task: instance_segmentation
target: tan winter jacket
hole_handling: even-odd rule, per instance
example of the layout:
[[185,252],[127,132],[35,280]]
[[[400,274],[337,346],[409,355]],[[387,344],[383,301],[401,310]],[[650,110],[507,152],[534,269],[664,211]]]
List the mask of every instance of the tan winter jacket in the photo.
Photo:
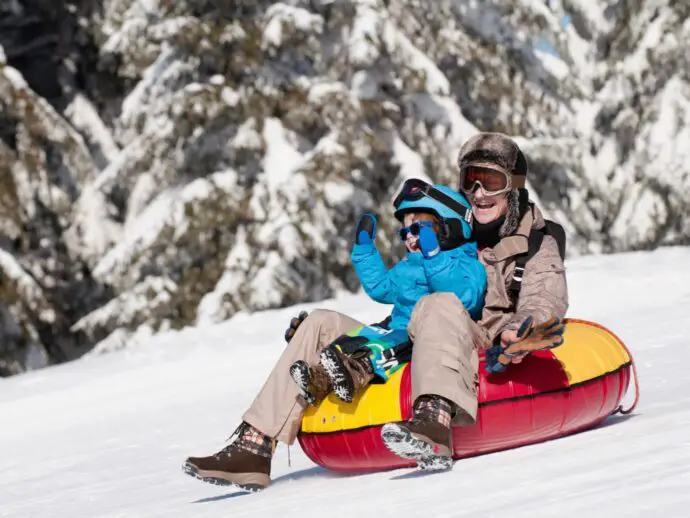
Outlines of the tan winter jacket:
[[531,228],[539,229],[545,226],[544,219],[538,207],[533,207],[522,218],[515,233],[502,239],[495,247],[483,249],[479,255],[480,260],[485,266],[488,278],[487,292],[482,317],[478,324],[484,334],[483,346],[488,347],[501,332],[508,329],[516,329],[530,315],[534,317],[536,323],[542,322],[553,316],[563,318],[568,307],[568,296],[564,265],[559,253],[557,243],[553,237],[546,235],[537,253],[527,262],[517,305],[513,307],[508,291],[513,277],[516,256],[528,252],[528,237]]

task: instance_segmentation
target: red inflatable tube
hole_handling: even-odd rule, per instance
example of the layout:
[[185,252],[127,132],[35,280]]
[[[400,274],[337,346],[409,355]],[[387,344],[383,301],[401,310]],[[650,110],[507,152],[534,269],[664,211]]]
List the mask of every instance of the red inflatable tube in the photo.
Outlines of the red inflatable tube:
[[[487,375],[482,358],[480,365],[479,408],[476,425],[458,426],[453,428],[454,458],[458,459],[553,439],[595,426],[618,409],[628,387],[632,359],[622,342],[608,330],[590,322],[570,320],[567,324],[564,345],[551,351],[542,351],[530,355],[520,364],[510,366],[504,373]],[[298,439],[307,456],[316,463],[329,469],[341,471],[370,471],[409,467],[411,463],[390,453],[381,441],[380,430],[383,423],[375,425],[326,432],[313,431],[300,433]],[[398,405],[401,418],[406,420],[411,415],[410,370],[408,365],[403,371],[399,386],[399,401],[390,402]],[[368,420],[376,417],[364,416]]]

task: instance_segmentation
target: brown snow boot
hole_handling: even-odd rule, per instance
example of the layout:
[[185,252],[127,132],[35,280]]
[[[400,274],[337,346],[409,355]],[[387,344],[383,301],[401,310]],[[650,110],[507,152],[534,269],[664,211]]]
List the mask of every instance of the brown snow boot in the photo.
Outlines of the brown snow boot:
[[451,424],[452,410],[452,403],[445,399],[438,396],[420,396],[415,403],[413,411],[413,417],[407,421],[396,423],[388,423],[382,427],[381,436],[387,448],[395,454],[403,458],[415,461],[420,470],[444,470],[452,468],[452,456],[453,452]]
[[345,402],[352,402],[355,394],[370,383],[374,377],[373,369],[368,355],[368,351],[357,351],[351,355],[344,354],[335,347],[330,346],[322,350],[320,357],[320,362],[329,378],[333,391],[338,398]]
[[318,364],[315,366],[309,366],[305,360],[298,360],[293,363],[290,368],[290,374],[297,385],[303,398],[311,405],[316,405],[322,401],[331,390],[330,380],[322,366]]
[[191,476],[206,482],[218,485],[230,485],[252,493],[266,488],[270,482],[271,460],[276,442],[244,421],[230,437],[230,443],[216,454],[206,457],[189,457],[183,465],[183,471]]

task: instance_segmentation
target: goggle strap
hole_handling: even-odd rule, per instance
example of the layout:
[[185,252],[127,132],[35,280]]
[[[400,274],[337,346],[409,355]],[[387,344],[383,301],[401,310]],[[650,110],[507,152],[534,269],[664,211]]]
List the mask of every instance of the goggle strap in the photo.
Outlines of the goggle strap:
[[[472,225],[473,217],[472,210],[466,207],[445,194],[426,182],[420,181],[424,186],[420,186],[420,192],[422,195],[427,196],[441,203],[458,214],[470,225]],[[406,199],[402,192],[395,198],[394,205],[396,208]]]
[[432,187],[424,193],[431,198],[443,204],[448,208],[459,214],[469,225],[472,225],[473,216],[472,214],[472,210],[457,202],[453,199],[442,192]]

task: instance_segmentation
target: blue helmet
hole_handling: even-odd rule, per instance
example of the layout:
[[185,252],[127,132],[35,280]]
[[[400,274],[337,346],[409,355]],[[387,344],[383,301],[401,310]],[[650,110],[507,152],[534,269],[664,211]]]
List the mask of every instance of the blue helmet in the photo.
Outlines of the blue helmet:
[[396,210],[394,214],[397,219],[402,221],[404,214],[408,212],[430,212],[438,216],[442,221],[443,225],[441,238],[445,237],[446,245],[445,247],[442,239],[440,239],[442,248],[446,249],[455,248],[470,238],[472,231],[472,206],[464,195],[444,185],[431,185],[421,180],[415,179],[406,180],[400,193],[396,198],[394,205]]

